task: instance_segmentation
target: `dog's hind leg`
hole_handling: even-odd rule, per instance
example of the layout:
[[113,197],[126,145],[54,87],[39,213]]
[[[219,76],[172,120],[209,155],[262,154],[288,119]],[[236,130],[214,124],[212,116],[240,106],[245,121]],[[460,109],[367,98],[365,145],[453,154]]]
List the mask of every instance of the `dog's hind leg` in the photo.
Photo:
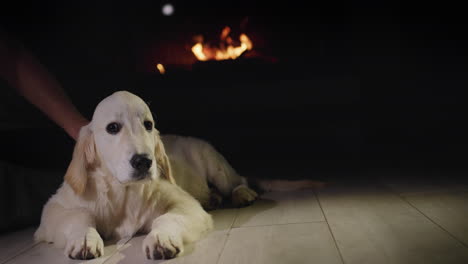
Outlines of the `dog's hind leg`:
[[249,188],[246,178],[239,175],[232,167],[223,156],[210,145],[205,148],[204,156],[207,169],[207,178],[209,183],[215,187],[224,196],[230,198],[233,207],[242,207],[250,205],[257,199],[258,195],[255,191]]

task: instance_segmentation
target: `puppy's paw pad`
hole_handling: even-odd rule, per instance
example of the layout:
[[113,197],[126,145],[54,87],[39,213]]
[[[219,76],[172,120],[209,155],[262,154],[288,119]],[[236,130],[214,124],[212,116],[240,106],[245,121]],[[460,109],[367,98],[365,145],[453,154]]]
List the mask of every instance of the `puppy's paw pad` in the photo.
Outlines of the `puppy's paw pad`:
[[72,259],[76,259],[85,260],[97,258],[103,256],[104,252],[104,244],[102,239],[94,228],[90,228],[85,235],[76,235],[74,239],[70,239],[67,243],[66,249],[64,253]]
[[170,259],[174,258],[183,251],[183,244],[181,238],[153,230],[150,234],[147,235],[143,242],[143,250],[148,260],[149,259],[157,260],[162,259]]
[[101,253],[99,249],[93,250],[92,251],[91,247],[82,247],[78,252],[74,254],[70,254],[69,256],[71,259],[75,259],[86,260],[93,259],[101,256]]
[[257,193],[248,187],[243,185],[241,185],[237,187],[232,191],[231,200],[232,198],[232,204],[237,207],[243,207],[247,206],[251,204],[257,199],[258,195]]

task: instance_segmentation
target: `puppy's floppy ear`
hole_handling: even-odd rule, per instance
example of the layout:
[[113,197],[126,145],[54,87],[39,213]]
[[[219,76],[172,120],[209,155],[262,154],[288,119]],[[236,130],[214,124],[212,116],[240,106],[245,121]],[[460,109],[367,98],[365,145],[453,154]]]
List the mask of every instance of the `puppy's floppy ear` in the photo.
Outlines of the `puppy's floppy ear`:
[[89,124],[81,128],[77,142],[74,148],[73,156],[65,175],[65,181],[69,184],[76,194],[80,195],[84,193],[86,187],[88,176],[88,172],[89,170],[95,162],[96,158],[96,153],[94,139],[91,129]]
[[162,141],[158,133],[155,133],[155,139],[156,143],[155,152],[155,157],[158,169],[161,177],[165,179],[174,184],[176,184],[174,179],[172,175],[172,172],[169,159],[167,155]]

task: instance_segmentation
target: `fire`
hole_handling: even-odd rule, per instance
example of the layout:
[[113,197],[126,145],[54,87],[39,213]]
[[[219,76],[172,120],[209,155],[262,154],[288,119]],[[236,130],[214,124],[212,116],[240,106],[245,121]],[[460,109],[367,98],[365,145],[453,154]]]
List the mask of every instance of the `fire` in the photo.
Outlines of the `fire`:
[[192,47],[192,51],[197,58],[197,59],[201,61],[205,61],[208,60],[207,56],[204,54],[203,49],[203,44],[201,43],[197,43]]
[[165,69],[163,65],[159,63],[156,65],[157,70],[161,73],[159,74],[165,74]]
[[250,40],[246,34],[241,34],[239,38],[240,45],[234,47],[234,41],[229,35],[231,31],[230,27],[225,27],[222,31],[220,37],[220,43],[219,47],[213,47],[203,43],[202,39],[194,45],[191,50],[198,60],[202,61],[213,60],[219,60],[236,59],[246,51],[252,49],[253,47],[252,41]]

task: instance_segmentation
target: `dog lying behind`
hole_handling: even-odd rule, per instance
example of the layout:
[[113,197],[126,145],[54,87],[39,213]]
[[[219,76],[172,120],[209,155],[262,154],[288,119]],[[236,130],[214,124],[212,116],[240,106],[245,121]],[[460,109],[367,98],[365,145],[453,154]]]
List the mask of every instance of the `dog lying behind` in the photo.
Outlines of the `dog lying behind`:
[[258,191],[288,191],[301,189],[318,188],[323,187],[324,183],[311,180],[298,180],[294,181],[251,178],[248,179],[239,175],[226,160],[212,145],[205,141],[197,138],[174,135],[163,135],[161,137],[171,164],[172,172],[177,184],[194,197],[200,202],[204,209],[211,210],[225,206],[230,207],[242,207],[252,204],[258,197],[257,192],[251,189],[249,185],[252,185]]
[[[103,238],[113,238],[117,239],[132,236],[138,232],[148,233],[143,242],[143,253],[150,259],[167,259],[175,257],[184,250],[184,243],[196,241],[212,228],[212,218],[191,195],[175,184],[169,160],[158,132],[154,127],[154,121],[150,110],[143,100],[133,94],[124,91],[115,93],[101,101],[96,108],[91,123],[81,129],[63,184],[49,200],[43,210],[40,226],[34,235],[37,241],[53,242],[56,246],[65,248],[65,255],[75,259],[89,259],[102,256],[104,252]],[[177,165],[178,159],[173,159],[175,172],[185,169]],[[191,184],[178,177],[184,187]],[[244,200],[251,198],[242,196]]]

